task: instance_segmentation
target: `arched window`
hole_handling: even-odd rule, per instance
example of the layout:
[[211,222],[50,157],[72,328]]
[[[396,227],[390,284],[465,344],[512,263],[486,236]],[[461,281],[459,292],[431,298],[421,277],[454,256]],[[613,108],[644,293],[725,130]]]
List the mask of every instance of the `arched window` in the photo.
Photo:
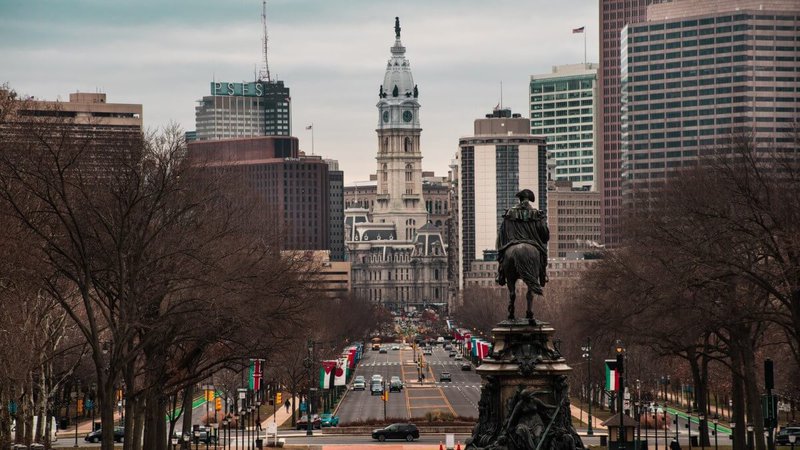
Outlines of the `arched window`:
[[413,180],[413,168],[412,164],[406,164],[405,169],[405,181],[408,182],[412,182]]

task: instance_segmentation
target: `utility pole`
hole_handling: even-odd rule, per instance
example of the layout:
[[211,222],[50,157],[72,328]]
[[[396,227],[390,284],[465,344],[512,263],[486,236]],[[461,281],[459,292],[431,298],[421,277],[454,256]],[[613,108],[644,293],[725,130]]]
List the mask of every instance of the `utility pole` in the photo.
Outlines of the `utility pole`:
[[624,424],[624,398],[625,388],[624,365],[624,360],[625,348],[623,344],[620,340],[617,340],[616,347],[617,356],[616,357],[617,360],[616,369],[618,373],[619,381],[618,393],[617,397],[618,411],[620,420],[619,433],[619,446],[620,450],[624,450],[625,448],[626,434]]

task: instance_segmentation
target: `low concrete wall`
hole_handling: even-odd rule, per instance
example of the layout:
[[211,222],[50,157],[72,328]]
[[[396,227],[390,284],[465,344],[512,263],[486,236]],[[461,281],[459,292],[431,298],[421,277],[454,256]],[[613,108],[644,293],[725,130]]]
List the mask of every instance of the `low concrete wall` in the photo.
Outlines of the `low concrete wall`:
[[[338,435],[371,435],[372,430],[383,427],[379,426],[354,426],[352,427],[337,427],[325,428],[322,430],[323,434]],[[417,425],[421,434],[432,434],[453,433],[468,434],[472,432],[473,426],[433,426]]]

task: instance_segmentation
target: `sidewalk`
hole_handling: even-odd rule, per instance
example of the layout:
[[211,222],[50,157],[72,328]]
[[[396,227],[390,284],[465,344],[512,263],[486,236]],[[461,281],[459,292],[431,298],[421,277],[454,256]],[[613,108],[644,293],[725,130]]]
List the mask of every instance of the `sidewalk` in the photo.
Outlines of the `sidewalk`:
[[[584,419],[588,419],[588,413],[584,410],[577,406],[570,404],[572,417],[578,418],[579,420]],[[601,425],[602,420],[599,419],[593,415],[592,420],[592,426],[593,430],[600,430],[605,431],[607,428]]]
[[[274,414],[269,415],[266,419],[262,420],[261,425],[262,430],[266,430],[269,423],[275,422],[278,428],[287,420],[291,417],[292,413],[291,407],[287,413],[286,408],[282,405],[276,409]],[[295,399],[290,398],[289,400],[290,402],[295,401],[299,404],[299,399],[295,398]]]

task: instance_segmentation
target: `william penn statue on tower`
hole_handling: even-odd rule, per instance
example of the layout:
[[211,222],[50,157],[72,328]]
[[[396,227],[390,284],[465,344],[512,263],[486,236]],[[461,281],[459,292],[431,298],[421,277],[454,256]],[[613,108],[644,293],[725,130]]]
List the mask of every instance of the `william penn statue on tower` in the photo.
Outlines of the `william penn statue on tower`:
[[400,39],[400,35],[401,29],[399,21],[399,17],[396,17],[395,20],[395,27],[396,38],[399,39]]

